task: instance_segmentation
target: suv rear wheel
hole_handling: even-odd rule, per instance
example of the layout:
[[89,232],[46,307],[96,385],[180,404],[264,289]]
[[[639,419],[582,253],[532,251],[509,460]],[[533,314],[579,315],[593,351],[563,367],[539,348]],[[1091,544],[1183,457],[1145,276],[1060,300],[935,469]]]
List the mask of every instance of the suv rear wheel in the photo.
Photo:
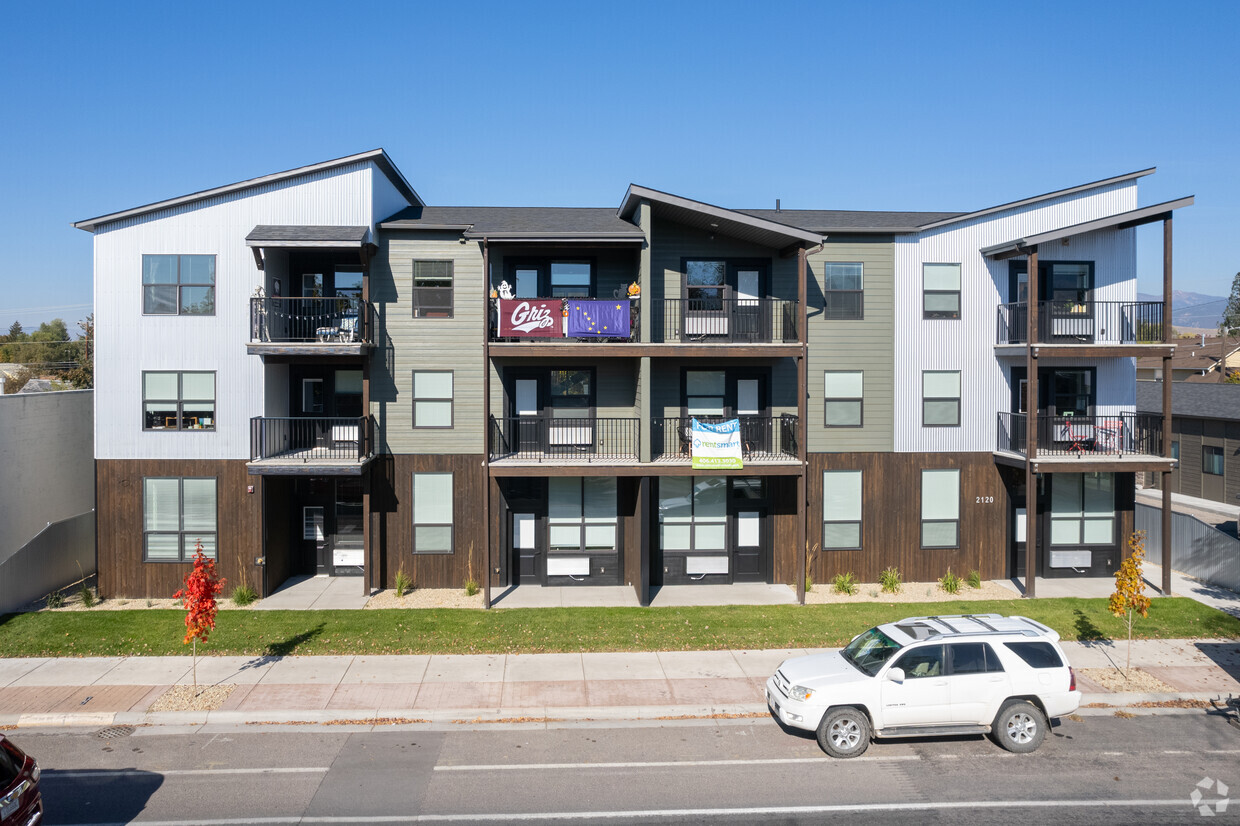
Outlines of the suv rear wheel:
[[817,739],[820,746],[828,755],[838,758],[849,758],[858,756],[865,752],[870,744],[871,734],[869,721],[865,713],[853,707],[841,707],[829,711],[823,718],[817,730]]
[[1007,703],[1002,707],[992,727],[992,737],[999,746],[1014,753],[1031,753],[1039,747],[1045,736],[1048,724],[1042,712],[1029,702],[1013,700]]

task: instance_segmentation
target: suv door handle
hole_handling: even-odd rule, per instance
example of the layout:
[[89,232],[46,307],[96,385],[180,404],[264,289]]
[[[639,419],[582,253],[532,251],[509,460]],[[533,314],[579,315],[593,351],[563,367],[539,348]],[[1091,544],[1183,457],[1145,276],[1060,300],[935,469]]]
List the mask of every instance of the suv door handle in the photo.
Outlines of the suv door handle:
[[944,678],[930,683],[930,685],[938,686],[942,686],[947,684],[947,682]]

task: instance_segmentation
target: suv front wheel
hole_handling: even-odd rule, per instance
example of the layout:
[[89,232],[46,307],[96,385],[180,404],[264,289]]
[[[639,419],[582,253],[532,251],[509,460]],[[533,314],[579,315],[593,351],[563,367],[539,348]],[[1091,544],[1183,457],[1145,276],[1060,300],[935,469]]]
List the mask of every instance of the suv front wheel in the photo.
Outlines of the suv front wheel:
[[1005,704],[997,715],[992,730],[992,737],[999,746],[1014,753],[1031,753],[1039,747],[1045,736],[1048,725],[1046,718],[1039,709],[1029,702],[1012,700]]
[[829,711],[823,718],[817,730],[817,740],[820,746],[828,755],[838,758],[850,758],[858,756],[865,752],[870,744],[871,734],[869,721],[864,711],[851,707],[841,707]]

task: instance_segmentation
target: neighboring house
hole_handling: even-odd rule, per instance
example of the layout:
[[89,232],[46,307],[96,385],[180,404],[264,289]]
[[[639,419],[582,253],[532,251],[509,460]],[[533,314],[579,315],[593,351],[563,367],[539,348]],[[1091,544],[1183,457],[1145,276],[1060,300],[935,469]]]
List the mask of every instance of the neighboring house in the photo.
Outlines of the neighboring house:
[[[1224,362],[1228,371],[1240,370],[1240,342],[1229,336],[1224,342],[1220,337],[1203,336],[1176,340],[1177,350],[1171,362],[1173,382],[1220,382],[1219,367]],[[1137,359],[1137,381],[1153,381],[1162,379],[1162,360],[1154,356]]]
[[[0,516],[0,613],[12,610],[94,571],[93,515],[95,488],[93,429],[93,391],[83,390],[48,393],[0,395]],[[76,523],[51,547],[35,547],[30,544],[49,524]]]
[[[1211,384],[1193,384],[1175,386],[1172,404],[1172,456],[1179,460],[1179,466],[1169,477],[1169,488],[1172,492],[1240,507],[1240,385],[1227,383]],[[1161,382],[1139,381],[1137,387],[1137,412],[1162,415]],[[1156,477],[1148,480],[1151,487],[1161,487],[1161,481]]]
[[[389,587],[402,568],[421,587],[458,587],[472,577],[491,590],[513,586],[630,584],[644,605],[659,585],[709,583],[822,581],[843,570],[870,581],[892,564],[910,581],[977,569],[987,579],[1023,571],[1027,521],[1040,537],[1037,570],[1044,575],[1106,575],[1117,565],[1132,518],[1135,472],[1171,470],[1156,439],[1162,425],[1134,412],[1134,358],[1173,353],[1163,339],[1163,304],[1136,301],[1135,225],[1164,220],[1191,198],[1139,209],[1136,187],[1145,170],[969,213],[733,210],[631,184],[617,208],[426,206],[381,149],[78,222],[95,235],[100,585],[105,595],[156,596],[175,590],[199,541],[234,583],[242,573],[267,594],[293,573],[361,574],[360,587]],[[693,418],[739,421],[743,467],[694,469]],[[1036,520],[1024,517],[1029,480],[1037,480]],[[1036,398],[1034,427],[1027,427],[1028,396]],[[1030,437],[1042,450],[1026,462]]]

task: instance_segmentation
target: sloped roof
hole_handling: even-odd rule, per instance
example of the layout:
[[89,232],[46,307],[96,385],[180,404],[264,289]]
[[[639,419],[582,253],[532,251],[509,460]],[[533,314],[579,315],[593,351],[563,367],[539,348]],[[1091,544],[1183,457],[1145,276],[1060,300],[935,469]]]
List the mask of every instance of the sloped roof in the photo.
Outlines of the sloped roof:
[[277,182],[304,175],[365,161],[372,161],[385,175],[397,190],[412,204],[423,204],[422,199],[409,184],[382,148],[361,153],[213,188],[77,222],[73,227],[93,232],[98,226],[123,219],[142,215],[176,206],[189,204],[219,196]]
[[257,225],[246,237],[247,246],[258,246],[306,243],[329,243],[340,242],[355,246],[365,242],[369,233],[369,227],[365,226],[280,225]]
[[460,231],[468,238],[487,238],[491,240],[540,240],[546,238],[617,240],[642,241],[644,237],[642,231],[632,223],[619,217],[613,208],[543,207],[453,207],[411,206],[380,222],[382,229],[403,229]]
[[[1218,383],[1211,384],[1174,382],[1172,388],[1172,417],[1182,417],[1217,419],[1240,421],[1240,384]],[[1162,383],[1158,381],[1137,381],[1136,408],[1138,412],[1162,414]]]
[[816,244],[822,241],[821,234],[806,230],[785,221],[778,221],[714,205],[631,183],[617,212],[624,218],[632,217],[642,200],[649,202],[655,216],[707,232],[718,232],[727,236],[769,247],[784,248]]
[[908,212],[785,209],[741,209],[737,211],[753,216],[794,225],[817,233],[867,232],[906,233],[915,232],[920,225],[964,215],[957,212]]

